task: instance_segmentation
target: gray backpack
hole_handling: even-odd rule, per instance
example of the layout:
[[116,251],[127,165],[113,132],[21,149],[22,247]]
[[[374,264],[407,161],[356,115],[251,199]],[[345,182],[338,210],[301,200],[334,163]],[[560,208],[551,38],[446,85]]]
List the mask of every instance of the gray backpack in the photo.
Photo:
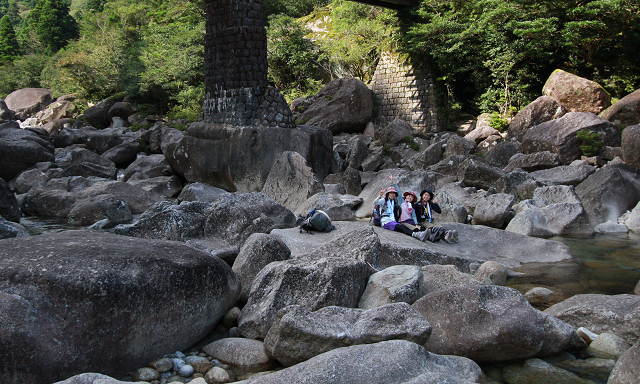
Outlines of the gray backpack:
[[305,219],[300,225],[300,233],[304,230],[308,233],[311,231],[325,232],[329,232],[336,228],[331,222],[331,220],[328,215],[324,211],[313,209],[309,213]]

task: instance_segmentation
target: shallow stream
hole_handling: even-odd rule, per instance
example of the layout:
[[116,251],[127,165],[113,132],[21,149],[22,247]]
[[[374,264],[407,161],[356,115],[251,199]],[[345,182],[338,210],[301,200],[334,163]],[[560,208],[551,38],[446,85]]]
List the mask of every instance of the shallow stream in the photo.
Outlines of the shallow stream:
[[[522,276],[510,279],[506,284],[524,293],[534,287],[546,287],[555,292],[548,304],[552,305],[576,294],[589,293],[614,294],[632,293],[640,278],[640,235],[632,234],[608,234],[585,237],[556,237],[551,239],[565,243],[570,249],[573,260],[557,263],[535,263],[525,264],[515,271],[526,273]],[[67,221],[57,218],[23,217],[20,222],[33,235],[56,231],[80,229],[85,227],[70,225]]]

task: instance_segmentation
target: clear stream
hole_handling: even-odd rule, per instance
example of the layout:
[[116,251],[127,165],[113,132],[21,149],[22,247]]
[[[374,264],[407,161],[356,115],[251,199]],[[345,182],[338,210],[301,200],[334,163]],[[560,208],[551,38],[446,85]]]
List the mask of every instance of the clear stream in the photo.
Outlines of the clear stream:
[[[523,293],[534,287],[546,287],[555,292],[548,304],[552,305],[576,294],[588,293],[615,294],[632,293],[640,278],[640,235],[632,234],[607,234],[584,237],[556,237],[551,239],[565,243],[569,247],[573,260],[557,263],[533,263],[525,264],[515,271],[526,273],[522,276],[510,279],[507,284]],[[64,230],[82,229],[85,227],[72,225],[58,218],[23,217],[20,222],[33,235]]]

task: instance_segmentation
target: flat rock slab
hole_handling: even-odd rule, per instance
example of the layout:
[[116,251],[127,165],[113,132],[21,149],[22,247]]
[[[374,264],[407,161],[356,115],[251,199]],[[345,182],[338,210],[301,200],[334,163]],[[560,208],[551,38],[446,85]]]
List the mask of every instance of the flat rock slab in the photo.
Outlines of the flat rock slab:
[[[539,262],[547,263],[571,259],[568,247],[560,242],[536,238],[478,225],[473,226],[457,223],[441,223],[445,228],[458,230],[460,242],[451,244],[441,241],[437,243],[423,242],[398,232],[394,232],[377,227],[373,227],[381,243],[378,261],[382,267],[402,264],[411,265],[454,264],[463,272],[474,272],[483,262],[493,260],[509,268],[519,267],[522,263]],[[275,229],[270,234],[283,240],[295,256],[305,255],[351,232],[371,225],[367,222],[339,222],[334,222],[336,230],[326,233],[315,232],[311,235],[307,233],[300,233],[299,228]]]
[[239,281],[229,266],[220,259],[179,242],[143,239],[90,231],[67,231],[59,233],[0,240],[0,366],[0,383],[19,383],[47,384],[84,372],[99,372],[116,377],[121,377],[165,354],[188,347],[204,337],[234,304],[239,293]]

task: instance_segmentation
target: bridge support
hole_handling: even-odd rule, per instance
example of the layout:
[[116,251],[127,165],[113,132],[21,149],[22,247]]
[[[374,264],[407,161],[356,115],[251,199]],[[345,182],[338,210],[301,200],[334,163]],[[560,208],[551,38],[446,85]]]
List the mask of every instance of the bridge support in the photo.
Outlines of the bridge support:
[[292,114],[284,98],[278,90],[267,85],[267,41],[262,0],[206,0],[205,72],[205,99],[203,107],[204,120],[208,122],[228,125],[247,126],[295,127]]

